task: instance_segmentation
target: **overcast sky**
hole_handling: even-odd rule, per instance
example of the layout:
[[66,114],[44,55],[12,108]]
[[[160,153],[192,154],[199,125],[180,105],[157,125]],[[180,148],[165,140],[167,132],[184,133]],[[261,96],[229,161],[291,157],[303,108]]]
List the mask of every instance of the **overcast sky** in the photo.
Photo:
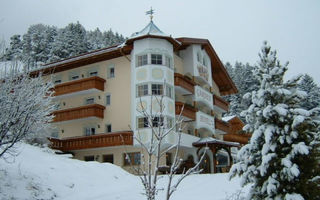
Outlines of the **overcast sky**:
[[320,67],[319,63],[320,53],[320,0],[314,0],[184,0],[88,0],[0,0],[0,37],[8,40],[12,34],[24,34],[30,25],[40,23],[62,27],[71,22],[79,22],[87,29],[93,29],[97,27],[101,30],[111,29],[129,37],[133,32],[140,31],[150,20],[144,13],[152,6],[155,10],[154,22],[162,31],[175,37],[193,37],[209,39],[221,60],[225,62],[230,61],[233,65],[235,61],[248,62],[254,65],[258,59],[258,53],[264,40],[268,41],[272,47],[278,51],[278,55],[282,63],[289,61],[288,77],[301,73],[309,73],[320,85]]

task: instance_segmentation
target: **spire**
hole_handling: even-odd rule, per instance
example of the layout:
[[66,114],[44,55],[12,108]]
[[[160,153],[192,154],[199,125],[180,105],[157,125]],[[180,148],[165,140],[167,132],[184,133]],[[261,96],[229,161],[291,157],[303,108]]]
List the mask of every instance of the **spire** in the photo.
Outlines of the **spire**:
[[152,9],[152,6],[149,11],[146,12],[146,15],[150,15],[150,21],[152,21],[154,12],[154,9]]

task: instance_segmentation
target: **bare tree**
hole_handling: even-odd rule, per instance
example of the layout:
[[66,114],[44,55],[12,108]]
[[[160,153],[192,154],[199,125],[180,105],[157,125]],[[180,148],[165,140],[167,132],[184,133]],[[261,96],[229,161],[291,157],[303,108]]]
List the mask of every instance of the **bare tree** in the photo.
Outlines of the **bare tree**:
[[[150,108],[145,107],[140,98],[140,109],[138,111],[143,117],[147,119],[147,123],[146,126],[152,131],[150,139],[146,142],[142,140],[140,133],[138,129],[134,139],[141,145],[143,151],[142,154],[141,163],[139,167],[132,166],[136,173],[140,174],[140,179],[144,187],[145,192],[144,194],[148,200],[154,200],[157,193],[160,189],[162,190],[165,188],[159,188],[158,183],[160,173],[159,169],[160,167],[160,159],[165,156],[169,151],[173,151],[174,155],[172,164],[168,170],[168,182],[166,186],[166,200],[169,200],[172,195],[176,190],[179,185],[187,176],[200,173],[202,171],[199,166],[204,157],[205,151],[199,160],[195,165],[195,166],[187,170],[179,171],[183,161],[179,156],[179,154],[181,143],[181,136],[183,128],[183,118],[181,117],[182,111],[180,114],[172,123],[166,120],[164,113],[165,107],[163,102],[164,96],[155,96],[151,95],[151,103],[155,99],[158,107],[157,112],[154,112],[151,104]],[[165,138],[170,134],[177,134],[177,139],[176,143],[165,147]],[[131,161],[130,156],[127,154],[126,158],[130,164]],[[176,176],[178,172],[182,175]]]
[[51,90],[53,86],[51,82],[44,81],[40,74],[38,77],[32,78],[30,77],[29,73],[23,71],[19,66],[13,64],[7,69],[2,69],[0,85],[0,106],[1,110],[0,115],[0,158],[6,153],[11,155],[15,153],[14,148],[14,144],[24,139],[26,139],[43,132],[49,126],[48,122],[52,120],[53,116],[51,114],[54,109],[54,105],[52,102],[52,97],[53,91]]

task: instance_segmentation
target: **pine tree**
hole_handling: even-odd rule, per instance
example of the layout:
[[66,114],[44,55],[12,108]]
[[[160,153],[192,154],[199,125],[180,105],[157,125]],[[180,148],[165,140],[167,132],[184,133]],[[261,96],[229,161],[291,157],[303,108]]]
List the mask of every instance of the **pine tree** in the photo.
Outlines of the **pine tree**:
[[300,87],[298,88],[304,91],[308,94],[308,98],[301,102],[301,106],[307,109],[311,109],[320,106],[320,89],[314,81],[312,77],[307,74],[305,74],[302,78],[298,86]]
[[[248,103],[242,98],[244,94],[245,94],[254,90],[257,89],[258,85],[258,81],[253,75],[253,71],[254,67],[249,65],[248,63],[244,65],[240,62],[236,62],[234,66],[234,68],[230,63],[226,63],[226,68],[228,72],[238,89],[238,93],[236,94],[225,97],[225,98],[229,103],[230,101],[229,112],[225,114],[227,115],[225,116],[230,116],[235,115],[240,116],[240,113],[244,110],[248,108]],[[241,118],[242,120],[246,120],[242,117]]]
[[13,35],[10,39],[10,44],[9,48],[6,49],[6,51],[3,56],[2,60],[19,60],[21,57],[22,49],[22,45],[21,36],[19,35]]
[[244,128],[245,130],[253,133],[249,143],[240,150],[237,157],[237,163],[233,165],[230,173],[231,177],[237,175],[241,176],[241,185],[252,184],[249,194],[248,199],[258,199],[313,200],[320,199],[319,178],[320,171],[319,166],[319,109],[306,110],[300,107],[300,103],[306,97],[306,93],[298,90],[298,83],[299,77],[293,79],[286,82],[283,81],[283,77],[287,69],[287,64],[281,65],[276,56],[276,52],[271,50],[270,46],[265,42],[261,52],[259,65],[255,72],[255,74],[260,83],[259,89],[245,95],[246,99],[250,100],[251,104],[248,109],[242,113],[246,118],[247,124]]

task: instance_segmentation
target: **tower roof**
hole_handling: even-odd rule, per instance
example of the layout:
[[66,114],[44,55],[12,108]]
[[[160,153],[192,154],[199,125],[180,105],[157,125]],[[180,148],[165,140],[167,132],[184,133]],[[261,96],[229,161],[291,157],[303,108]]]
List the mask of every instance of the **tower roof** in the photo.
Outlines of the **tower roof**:
[[139,32],[136,32],[131,35],[130,39],[142,36],[149,35],[159,36],[166,37],[170,37],[170,36],[161,31],[153,22],[152,19],[149,24]]
[[143,28],[140,32],[136,32],[131,35],[125,43],[129,45],[133,43],[133,41],[146,38],[156,38],[165,39],[171,43],[172,43],[175,49],[176,49],[180,46],[180,42],[175,39],[171,37],[171,35],[166,34],[159,29],[154,23],[152,19],[147,26]]

